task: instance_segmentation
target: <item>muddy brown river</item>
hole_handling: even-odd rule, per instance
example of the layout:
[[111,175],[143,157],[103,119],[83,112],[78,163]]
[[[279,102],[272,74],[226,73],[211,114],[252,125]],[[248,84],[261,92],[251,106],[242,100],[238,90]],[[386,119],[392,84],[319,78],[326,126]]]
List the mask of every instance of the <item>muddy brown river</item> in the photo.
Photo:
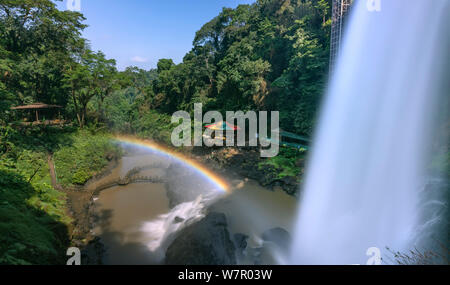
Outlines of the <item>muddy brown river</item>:
[[[95,203],[94,210],[96,216],[93,231],[95,235],[100,237],[106,249],[103,259],[103,264],[162,264],[164,260],[165,250],[173,237],[181,226],[174,227],[167,220],[173,215],[165,183],[136,183],[120,186],[115,186],[101,191],[98,196],[94,198]],[[187,203],[175,211],[181,211],[176,216],[190,215],[197,219],[201,219],[203,213],[207,210],[224,213],[227,218],[231,239],[234,234],[243,234],[248,236],[248,251],[262,247],[261,235],[266,231],[275,228],[282,228],[291,233],[293,220],[296,210],[296,199],[288,195],[280,189],[273,191],[262,187],[255,181],[243,178],[231,180],[232,193],[227,195],[218,194],[214,201],[206,206],[201,203]],[[177,176],[166,176],[168,169],[173,162],[169,159],[158,154],[139,151],[123,157],[116,168],[112,170],[110,174],[92,183],[88,187],[96,188],[111,181],[117,180],[125,176],[129,171],[138,167],[144,168],[136,175],[156,178],[177,179]],[[278,263],[277,258],[263,253],[262,262],[267,264]],[[198,187],[208,187],[208,183],[202,183],[202,178],[191,175],[189,179],[198,180]],[[239,264],[253,264],[252,258],[242,257],[238,258]]]

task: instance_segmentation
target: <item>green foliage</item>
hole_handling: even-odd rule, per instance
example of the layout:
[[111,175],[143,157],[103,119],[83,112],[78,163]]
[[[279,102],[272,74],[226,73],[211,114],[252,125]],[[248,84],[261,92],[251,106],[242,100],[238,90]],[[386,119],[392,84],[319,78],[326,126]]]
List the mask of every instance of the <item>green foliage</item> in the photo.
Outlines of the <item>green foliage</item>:
[[83,128],[86,122],[88,104],[94,96],[98,96],[100,102],[99,111],[103,112],[103,103],[105,99],[114,89],[117,80],[115,64],[115,60],[107,60],[102,52],[93,53],[87,46],[76,55],[78,59],[77,61],[69,63],[67,67],[68,71],[64,75],[64,82],[71,91],[71,95],[79,126]]
[[46,183],[30,183],[10,165],[5,166],[2,161],[0,168],[0,264],[63,264],[65,251],[69,243],[67,229],[67,225],[70,221],[65,212],[65,204],[64,195],[55,190]]
[[296,149],[290,148],[281,148],[278,156],[264,160],[259,163],[258,168],[261,169],[269,165],[273,170],[277,178],[281,179],[285,177],[293,177],[296,179],[298,178],[302,168],[299,164],[299,161],[304,161],[305,157],[305,151],[300,151]]
[[[104,53],[91,51],[85,40],[80,37],[81,33],[85,26],[82,22],[85,18],[79,13],[68,11],[61,11],[56,8],[54,1],[46,0],[33,1],[27,0],[11,0],[0,4],[0,123],[22,113],[16,112],[9,114],[10,106],[40,102],[60,105],[64,107],[63,114],[72,120],[75,118],[80,126],[84,127],[87,120],[87,106],[94,96],[99,98],[101,103],[118,85],[119,80],[116,75],[115,61],[106,59]],[[102,111],[101,104],[98,109],[101,115]]]
[[140,136],[162,142],[167,144],[171,144],[171,135],[174,127],[171,123],[171,116],[160,114],[154,111],[150,111],[142,114],[142,118],[138,121],[134,127],[139,135]]
[[[62,105],[67,105],[67,91],[62,82],[66,63],[72,60],[71,54],[79,45],[81,31],[85,26],[81,23],[84,19],[80,13],[58,10],[53,2],[49,0],[32,1],[28,0],[10,0],[1,2],[0,9],[0,96],[7,99],[2,101],[0,108],[7,108],[12,105],[34,102],[56,103]],[[6,88],[6,92],[1,90]]]
[[108,162],[107,157],[117,152],[117,148],[112,143],[109,136],[102,134],[93,134],[88,130],[79,131],[71,128],[64,129],[43,127],[28,128],[20,130],[0,126],[0,264],[63,264],[66,258],[65,252],[69,244],[68,225],[73,221],[67,214],[66,197],[63,193],[53,189],[47,160],[49,153],[54,153],[54,160],[58,182],[66,186],[83,184],[96,173],[104,168]]
[[54,152],[54,158],[55,168],[58,180],[63,186],[78,185],[83,185],[91,178],[106,167],[108,163],[107,156],[116,152],[117,152],[116,146],[112,143],[110,136],[103,134],[92,135],[86,130],[82,131],[78,131],[71,136],[72,142],[70,145],[62,146],[61,148]]
[[157,70],[158,74],[162,73],[163,71],[167,71],[171,69],[172,66],[174,66],[172,59],[160,59],[157,64]]
[[136,98],[134,90],[115,91],[111,96],[106,98],[104,103],[105,109],[104,111],[107,124],[110,130],[119,132],[124,133],[130,133],[133,131],[131,122],[132,122],[136,119],[137,115],[134,102]]
[[92,174],[90,174],[83,169],[80,169],[72,176],[71,183],[77,185],[84,185],[88,180],[92,178]]
[[326,77],[328,61],[331,7],[331,0],[293,0],[289,1],[261,0],[251,5],[240,5],[234,9],[224,8],[220,14],[202,27],[196,34],[193,43],[194,47],[184,58],[181,64],[175,65],[171,59],[160,59],[155,70],[144,71],[132,66],[123,72],[117,72],[114,60],[106,59],[104,53],[91,51],[85,40],[79,36],[84,28],[82,15],[75,12],[57,10],[54,3],[49,0],[32,1],[26,0],[13,0],[0,5],[0,124],[19,117],[19,112],[9,112],[10,106],[35,102],[53,103],[64,106],[63,115],[83,128],[87,124],[104,124],[114,131],[132,133],[138,132],[136,125],[142,129],[142,124],[134,121],[145,120],[151,110],[169,115],[178,110],[192,111],[194,103],[203,103],[205,111],[214,110],[224,111],[257,110],[280,111],[282,128],[299,134],[310,135]]
[[158,77],[152,82],[152,88],[148,90],[150,107],[161,113],[171,114],[178,110],[192,111],[193,103],[203,102],[205,111],[214,110],[224,111],[251,110],[265,110],[280,111],[281,127],[286,130],[305,135],[311,134],[317,109],[323,92],[328,69],[331,1],[327,0],[284,1],[270,0],[261,0],[251,5],[241,5],[234,9],[224,8],[220,14],[201,28],[196,34],[192,51],[187,54],[181,64],[175,66],[171,60],[163,59],[158,64]]

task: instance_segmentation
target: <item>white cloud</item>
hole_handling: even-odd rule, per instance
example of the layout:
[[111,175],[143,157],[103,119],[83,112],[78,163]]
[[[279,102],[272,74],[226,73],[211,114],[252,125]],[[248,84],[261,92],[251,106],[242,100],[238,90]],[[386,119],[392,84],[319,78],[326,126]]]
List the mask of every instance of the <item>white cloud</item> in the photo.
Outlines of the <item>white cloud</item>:
[[131,61],[139,63],[145,63],[149,61],[147,60],[149,59],[145,58],[139,56],[135,56],[131,58]]

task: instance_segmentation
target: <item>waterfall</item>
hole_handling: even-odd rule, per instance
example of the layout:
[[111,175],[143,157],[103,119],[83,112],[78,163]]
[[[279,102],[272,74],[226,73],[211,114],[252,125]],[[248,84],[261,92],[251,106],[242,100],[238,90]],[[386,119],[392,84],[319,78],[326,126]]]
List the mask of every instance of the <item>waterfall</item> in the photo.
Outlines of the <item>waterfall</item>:
[[448,78],[450,22],[450,0],[425,1],[421,0],[381,0],[381,11],[369,9],[365,0],[355,2],[350,16],[341,52],[324,101],[308,165],[296,222],[291,260],[292,264],[365,264],[376,251],[372,248],[378,248],[383,258],[386,254],[385,247],[407,252],[414,246],[421,222],[421,191],[425,182],[427,155],[431,142],[435,112],[449,91]]

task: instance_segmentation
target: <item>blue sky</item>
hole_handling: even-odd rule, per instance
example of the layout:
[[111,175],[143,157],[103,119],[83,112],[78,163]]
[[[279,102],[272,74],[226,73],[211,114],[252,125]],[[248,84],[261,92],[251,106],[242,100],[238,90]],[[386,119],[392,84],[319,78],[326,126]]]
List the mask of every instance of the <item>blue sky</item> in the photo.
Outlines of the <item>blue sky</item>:
[[[247,4],[255,2],[255,0],[79,0],[81,4],[81,11],[87,19],[85,23],[90,26],[84,31],[83,36],[91,42],[92,50],[102,50],[107,57],[116,59],[118,68],[122,70],[126,67],[132,65],[145,69],[154,68],[159,58],[171,58],[177,63],[181,62],[185,54],[191,49],[195,33],[204,24],[219,14],[223,7],[229,7],[233,8],[240,4]],[[71,3],[77,0],[65,0],[57,5],[61,9],[67,9],[67,2]]]

